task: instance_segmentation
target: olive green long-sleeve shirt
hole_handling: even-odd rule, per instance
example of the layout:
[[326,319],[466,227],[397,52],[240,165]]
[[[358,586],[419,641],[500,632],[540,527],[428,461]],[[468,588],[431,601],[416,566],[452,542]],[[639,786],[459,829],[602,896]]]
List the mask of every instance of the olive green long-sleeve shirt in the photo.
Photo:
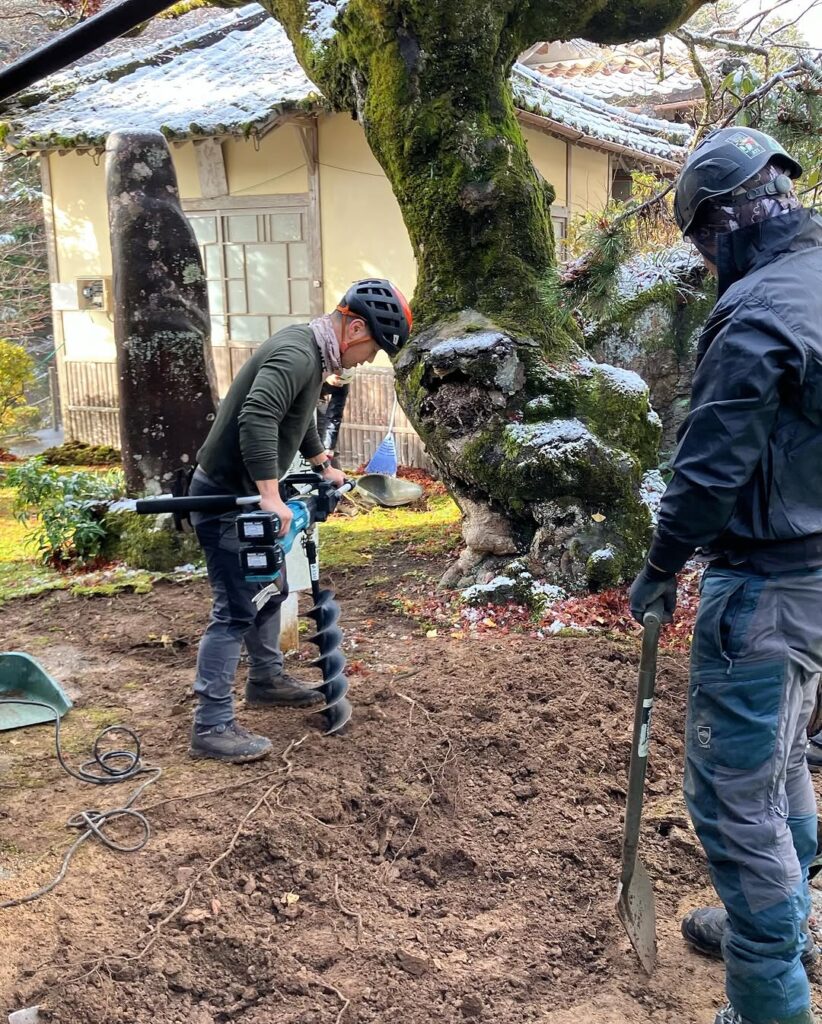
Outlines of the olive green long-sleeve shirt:
[[239,371],[222,402],[207,438],[197,454],[198,464],[211,479],[237,494],[256,494],[255,481],[281,478],[287,471],[298,449],[307,460],[325,451],[313,419],[323,380],[323,366],[318,346],[309,325],[285,327],[261,345]]

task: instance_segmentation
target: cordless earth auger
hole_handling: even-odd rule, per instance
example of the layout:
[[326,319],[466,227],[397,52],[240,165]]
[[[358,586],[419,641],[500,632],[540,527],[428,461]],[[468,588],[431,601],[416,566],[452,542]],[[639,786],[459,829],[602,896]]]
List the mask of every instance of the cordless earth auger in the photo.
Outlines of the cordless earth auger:
[[[267,600],[279,593],[286,556],[299,536],[308,560],[314,605],[305,614],[315,623],[316,631],[307,640],[318,648],[319,656],[310,663],[322,671],[323,682],[318,688],[325,698],[325,704],[316,710],[324,715],[327,735],[341,730],[352,717],[352,707],[347,697],[346,659],[341,650],[343,634],[339,626],[340,610],[334,590],[320,588],[317,547],[312,535],[313,525],[326,520],[344,493],[356,486],[351,482],[339,488],[311,473],[289,475],[281,483],[286,492],[293,495],[286,502],[294,515],[288,532],[280,538],[281,521],[276,514],[260,510],[241,512],[235,521],[240,544],[239,557],[244,578],[250,582],[266,584],[254,597],[255,604],[261,609]],[[114,507],[143,514],[172,513],[180,516],[193,511],[220,514],[260,503],[260,496],[201,495],[178,497],[165,496],[117,502]],[[305,493],[295,492],[300,485],[308,485],[311,489]]]

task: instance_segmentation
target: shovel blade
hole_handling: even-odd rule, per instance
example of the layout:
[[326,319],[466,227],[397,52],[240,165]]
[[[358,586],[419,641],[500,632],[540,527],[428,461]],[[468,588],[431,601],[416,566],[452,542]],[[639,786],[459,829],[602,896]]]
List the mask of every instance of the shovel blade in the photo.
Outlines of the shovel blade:
[[620,884],[617,901],[617,911],[620,919],[644,970],[650,975],[653,971],[655,966],[657,950],[655,904],[652,881],[641,861],[635,860],[633,872],[626,882]]

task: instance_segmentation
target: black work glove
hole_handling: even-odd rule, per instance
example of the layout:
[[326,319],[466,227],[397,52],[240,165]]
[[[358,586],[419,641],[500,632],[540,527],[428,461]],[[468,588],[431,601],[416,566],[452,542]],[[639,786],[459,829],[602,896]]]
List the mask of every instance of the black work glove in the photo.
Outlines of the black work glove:
[[632,584],[629,594],[630,609],[634,618],[642,625],[645,614],[658,599],[663,598],[663,611],[662,622],[671,623],[676,606],[677,590],[676,576],[664,572],[646,563]]

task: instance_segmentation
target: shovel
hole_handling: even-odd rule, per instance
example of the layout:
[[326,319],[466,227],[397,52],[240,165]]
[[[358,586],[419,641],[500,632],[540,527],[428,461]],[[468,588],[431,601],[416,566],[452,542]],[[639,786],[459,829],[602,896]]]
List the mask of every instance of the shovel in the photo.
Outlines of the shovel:
[[637,856],[641,820],[655,683],[658,642],[663,609],[662,601],[657,601],[644,615],[642,648],[639,672],[622,850],[622,870],[617,892],[617,909],[618,915],[645,971],[650,974],[654,971],[657,950],[655,904],[652,882],[647,871]]

